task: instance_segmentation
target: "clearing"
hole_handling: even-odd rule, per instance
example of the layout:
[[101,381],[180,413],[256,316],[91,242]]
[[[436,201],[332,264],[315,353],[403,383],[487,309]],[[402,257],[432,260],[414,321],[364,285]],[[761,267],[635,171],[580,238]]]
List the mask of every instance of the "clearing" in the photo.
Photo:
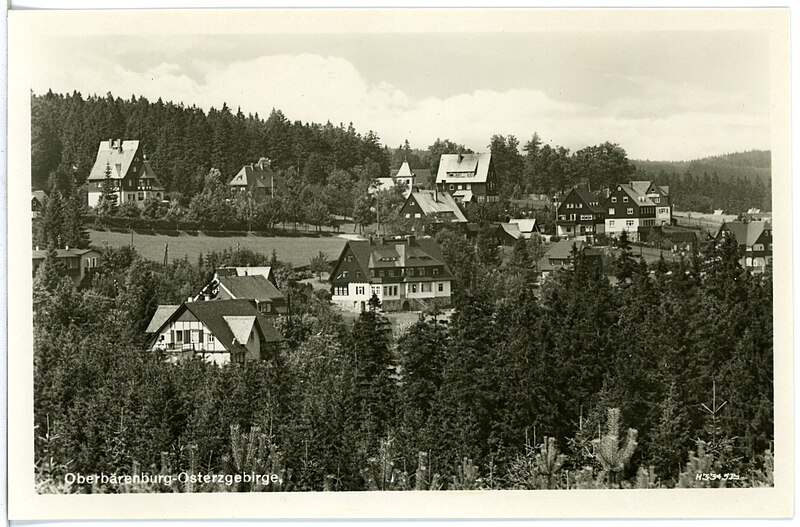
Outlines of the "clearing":
[[[246,248],[269,256],[274,248],[280,260],[295,266],[308,265],[311,258],[321,251],[326,253],[331,261],[338,257],[346,242],[342,237],[270,237],[254,235],[224,236],[193,235],[182,233],[178,236],[159,234],[145,234],[133,233],[133,245],[143,257],[159,262],[163,261],[165,244],[169,245],[169,257],[170,261],[188,256],[190,260],[197,258],[199,254],[227,249]],[[101,247],[105,244],[112,246],[122,246],[131,244],[131,233],[89,230],[92,245]]]

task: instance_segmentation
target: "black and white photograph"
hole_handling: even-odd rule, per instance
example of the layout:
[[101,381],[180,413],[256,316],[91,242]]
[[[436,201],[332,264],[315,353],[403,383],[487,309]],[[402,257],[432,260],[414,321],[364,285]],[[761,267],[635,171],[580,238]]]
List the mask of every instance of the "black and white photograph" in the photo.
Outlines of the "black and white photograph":
[[[791,515],[791,433],[791,400],[791,257],[788,134],[789,10],[666,10],[312,10],[16,13],[10,20],[10,112],[23,120],[19,135],[9,126],[11,165],[9,176],[9,282],[22,302],[9,327],[10,448],[20,445],[30,452],[10,468],[26,494],[67,508],[88,494],[132,504],[148,495],[204,501],[230,494],[278,493],[286,499],[350,500],[353,517],[360,497],[383,500],[465,498],[487,506],[523,499],[522,515],[536,517],[536,503],[568,496],[648,501],[665,518],[697,505],[696,515],[744,515],[746,504],[724,501],[732,489],[752,491],[756,516]],[[648,515],[644,506],[628,505],[604,516]],[[436,516],[422,509],[385,511],[390,516]],[[585,515],[559,501],[563,517]]]

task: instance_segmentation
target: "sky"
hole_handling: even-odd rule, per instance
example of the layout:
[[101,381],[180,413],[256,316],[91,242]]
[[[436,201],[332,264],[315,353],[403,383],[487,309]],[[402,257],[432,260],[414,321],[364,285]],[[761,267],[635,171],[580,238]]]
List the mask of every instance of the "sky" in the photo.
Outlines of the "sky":
[[111,39],[94,36],[53,36],[31,51],[33,92],[73,92],[137,96],[181,102],[207,109],[225,104],[264,117],[275,107],[292,120],[353,124],[359,132],[375,131],[383,143],[394,148],[407,139],[414,148],[426,148],[438,138],[446,138],[478,151],[486,151],[493,134],[515,135],[523,145],[536,131],[545,143],[576,149],[608,141],[621,145],[632,159],[685,160],[737,151],[770,148],[770,92],[768,40],[764,33],[749,31],[590,31],[518,32],[239,35],[124,35]]

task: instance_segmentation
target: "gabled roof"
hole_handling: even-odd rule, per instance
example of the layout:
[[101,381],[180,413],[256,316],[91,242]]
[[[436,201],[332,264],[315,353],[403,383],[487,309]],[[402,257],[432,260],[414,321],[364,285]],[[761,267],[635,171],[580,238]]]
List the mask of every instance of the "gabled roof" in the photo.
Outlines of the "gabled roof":
[[413,189],[407,200],[413,198],[417,203],[424,214],[440,217],[442,219],[449,219],[453,222],[466,223],[467,219],[451,195],[446,192],[436,192],[432,190],[427,190]]
[[237,276],[223,276],[219,277],[219,286],[227,291],[230,296],[236,299],[251,299],[261,301],[267,301],[284,300],[283,294],[263,275],[259,275]]
[[443,266],[444,272],[437,278],[447,278],[452,276],[452,272],[449,267],[439,246],[433,238],[427,236],[423,237],[415,237],[412,241],[407,238],[380,240],[348,240],[331,275],[333,279],[342,258],[349,248],[365,276],[369,276],[370,269],[402,267],[420,267]]
[[655,203],[643,193],[639,193],[631,184],[622,183],[617,186],[620,188],[636,203],[641,206],[656,206],[656,203]]
[[42,190],[32,190],[32,200],[35,199],[40,203],[43,204],[47,197],[44,191]]
[[463,154],[442,154],[436,179],[436,183],[448,182],[452,180],[460,182],[475,183],[486,183],[491,162],[491,153],[465,153]]
[[578,186],[573,188],[571,192],[574,192],[587,206],[594,213],[599,213],[603,212],[603,203],[605,200],[605,196],[601,196],[597,193],[591,192],[586,187]]
[[128,171],[140,146],[139,140],[131,140],[121,141],[121,151],[119,147],[120,140],[114,140],[110,141],[101,141],[98,150],[95,162],[88,178],[91,181],[95,181],[104,180],[107,166],[111,169],[110,177],[113,179],[122,179],[127,176]]
[[506,223],[500,222],[502,223],[498,223],[498,227],[504,231],[509,235],[515,239],[519,239],[522,235],[518,224],[514,223]]
[[244,316],[223,316],[224,321],[226,322],[234,337],[239,344],[246,344],[249,340],[256,321],[256,315],[246,315]]
[[738,245],[743,245],[750,247],[754,245],[765,230],[771,230],[771,226],[770,222],[762,221],[754,221],[748,222],[735,221],[722,224],[719,232],[726,230],[732,233],[736,239]]
[[[209,329],[209,330],[228,351],[241,351],[241,341],[234,342],[235,335],[234,330],[239,331],[243,325],[238,317],[254,317],[254,325],[264,342],[279,342],[284,340],[283,336],[276,330],[268,319],[259,313],[253,301],[240,299],[233,300],[222,300],[190,302],[181,304],[154,332],[150,342],[151,346],[160,332],[170,323],[187,311],[192,314]],[[229,321],[233,322],[233,329]]]
[[228,182],[228,185],[234,187],[246,187],[252,191],[259,189],[272,189],[274,184],[274,188],[283,190],[285,186],[285,182],[271,167],[268,163],[264,162],[254,163],[243,166]]
[[538,232],[538,227],[535,219],[528,218],[518,219],[513,219],[513,218],[509,220],[509,223],[517,225],[517,228],[521,233],[529,235],[534,232]]
[[146,329],[144,333],[151,334],[157,332],[161,326],[165,323],[180,306],[178,305],[159,305],[156,311]]
[[632,189],[639,194],[646,194],[651,185],[651,181],[631,181],[629,184]]

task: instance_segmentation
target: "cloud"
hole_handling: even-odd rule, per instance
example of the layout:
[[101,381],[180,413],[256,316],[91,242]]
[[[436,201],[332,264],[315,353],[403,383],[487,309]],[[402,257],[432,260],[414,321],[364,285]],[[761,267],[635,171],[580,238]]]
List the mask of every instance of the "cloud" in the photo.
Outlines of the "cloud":
[[368,82],[351,62],[341,57],[316,54],[272,55],[227,63],[207,62],[195,56],[183,63],[173,59],[134,71],[110,57],[99,56],[67,68],[37,68],[34,91],[52,90],[121,95],[141,94],[150,99],[174,100],[208,109],[226,102],[231,108],[266,116],[272,108],[281,109],[290,119],[316,122],[353,123],[360,132],[375,131],[386,145],[397,146],[407,138],[413,146],[424,148],[438,137],[454,140],[476,150],[486,150],[491,134],[515,134],[523,144],[535,131],[546,140],[575,149],[609,140],[620,144],[634,158],[685,159],[751,148],[769,148],[769,121],[765,110],[748,107],[746,98],[735,91],[712,90],[678,82],[668,83],[647,77],[627,77],[638,89],[599,105],[556,100],[540,89],[470,90],[446,97],[413,98],[389,82]]

